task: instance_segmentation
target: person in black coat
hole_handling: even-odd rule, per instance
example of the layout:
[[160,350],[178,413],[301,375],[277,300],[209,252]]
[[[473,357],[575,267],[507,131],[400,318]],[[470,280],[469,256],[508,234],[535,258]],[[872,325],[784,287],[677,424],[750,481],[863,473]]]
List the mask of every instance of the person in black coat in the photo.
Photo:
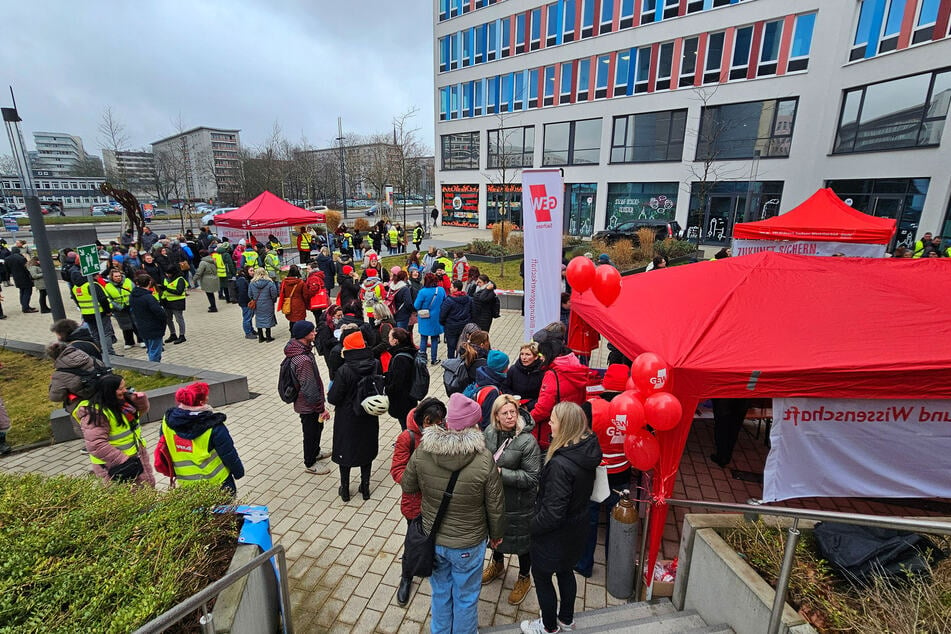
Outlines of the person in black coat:
[[166,327],[166,312],[151,292],[152,280],[148,275],[140,274],[135,279],[136,286],[130,295],[129,304],[132,318],[141,338],[145,342],[149,361],[161,362],[162,348],[163,344],[162,340]]
[[406,430],[406,421],[408,413],[417,405],[418,401],[409,394],[415,377],[415,359],[419,349],[414,345],[411,334],[404,328],[392,328],[388,335],[391,360],[385,376],[386,393],[389,399],[389,406],[388,413],[399,421],[402,430]]
[[[588,529],[587,522],[589,500],[593,490],[596,469],[603,457],[597,437],[589,431],[584,413],[579,405],[562,401],[553,408],[551,419],[552,439],[541,474],[535,508],[530,527],[532,542],[530,549],[536,593],[542,616],[536,622],[522,621],[522,631],[558,631],[559,626],[572,626],[577,585],[573,568],[582,555]],[[553,574],[558,578],[560,606],[559,608],[552,579]]]
[[343,364],[338,370],[327,395],[327,401],[335,406],[334,417],[332,461],[338,464],[341,482],[338,492],[344,503],[350,500],[349,484],[351,467],[360,466],[361,482],[359,489],[365,501],[370,499],[370,475],[372,463],[378,453],[379,418],[366,413],[356,401],[359,380],[364,377],[381,373],[379,363],[366,346],[363,336],[359,331],[345,336],[343,343]]
[[453,291],[450,296],[443,300],[440,311],[439,322],[443,327],[448,350],[447,357],[451,359],[456,356],[459,339],[463,329],[471,320],[472,299],[462,289],[463,281],[455,280],[452,284]]
[[30,306],[34,285],[32,277],[27,267],[27,260],[21,253],[20,248],[15,246],[11,250],[11,254],[5,258],[4,262],[13,280],[14,284],[19,291],[19,297],[21,308],[24,313],[34,313],[38,310]]
[[408,283],[408,273],[404,270],[400,270],[394,276],[389,288],[387,297],[392,296],[392,304],[394,308],[393,316],[395,325],[401,328],[408,329],[410,319],[415,311],[414,302],[415,298],[411,288]]
[[345,265],[342,269],[342,274],[338,278],[340,289],[337,296],[339,306],[345,306],[352,302],[359,300],[359,292],[360,288],[354,279],[353,272],[353,267],[349,265]]
[[336,268],[328,247],[322,247],[316,259],[318,269],[323,272],[325,285],[328,292],[334,288],[336,275]]
[[495,286],[486,275],[481,274],[470,287],[469,293],[472,298],[471,321],[477,324],[481,330],[489,332],[494,318],[499,317],[500,303],[495,291]]
[[520,348],[518,361],[512,364],[507,371],[504,392],[519,396],[523,407],[531,411],[538,397],[544,375],[544,364],[539,352],[538,344],[534,341],[523,344]]

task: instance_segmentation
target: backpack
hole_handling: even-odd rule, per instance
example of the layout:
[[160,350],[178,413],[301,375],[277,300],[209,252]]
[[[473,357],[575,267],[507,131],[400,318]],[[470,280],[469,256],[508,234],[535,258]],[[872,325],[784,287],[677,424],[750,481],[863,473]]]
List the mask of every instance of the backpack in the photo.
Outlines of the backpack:
[[74,394],[81,399],[86,399],[91,397],[97,390],[100,380],[105,376],[113,374],[113,370],[103,364],[99,360],[94,358],[94,367],[90,370],[86,370],[79,368],[59,368],[57,371],[65,372],[76,376],[80,378],[80,387]]
[[300,384],[293,367],[292,362],[295,357],[285,357],[280,364],[278,383],[278,394],[282,401],[286,403],[293,403],[296,401],[300,391]]
[[441,364],[444,370],[443,377],[444,385],[448,397],[457,392],[463,392],[471,382],[468,369],[464,360],[459,356],[454,358],[444,360]]
[[371,397],[376,396],[380,397],[385,400],[387,408],[389,400],[385,392],[385,378],[379,374],[369,374],[358,379],[356,393],[353,403],[354,412],[359,416],[366,415],[376,416],[378,415],[366,409],[363,404],[364,400]]
[[413,354],[402,352],[395,355],[410,357],[413,361],[414,366],[413,375],[413,380],[408,394],[414,399],[419,401],[426,397],[428,393],[430,384],[430,376],[427,364],[425,358]]

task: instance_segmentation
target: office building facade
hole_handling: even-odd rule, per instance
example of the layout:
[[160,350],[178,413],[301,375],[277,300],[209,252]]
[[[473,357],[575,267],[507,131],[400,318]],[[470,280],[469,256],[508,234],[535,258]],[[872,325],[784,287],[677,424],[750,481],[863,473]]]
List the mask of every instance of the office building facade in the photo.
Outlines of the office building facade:
[[151,143],[152,147],[157,178],[175,199],[196,201],[200,200],[232,205],[237,203],[241,193],[240,130],[198,127]]
[[677,220],[689,236],[710,244],[727,244],[735,223],[773,216],[799,204],[817,189],[828,186],[862,212],[899,219],[898,242],[907,243],[923,230],[951,234],[951,186],[946,167],[951,164],[951,138],[946,132],[951,86],[951,0],[866,0],[843,2],[756,0],[435,0],[435,51],[436,187],[446,224],[487,226],[502,217],[521,225],[521,169],[560,167],[566,184],[565,232],[584,235],[631,220]]
[[68,176],[73,175],[75,171],[86,158],[82,140],[79,136],[55,132],[34,132],[33,134],[36,151],[30,155],[31,166],[34,171],[48,172],[56,176]]
[[102,154],[106,177],[115,186],[127,189],[138,198],[157,197],[158,191],[156,184],[156,173],[153,153],[141,151],[118,151],[103,149]]

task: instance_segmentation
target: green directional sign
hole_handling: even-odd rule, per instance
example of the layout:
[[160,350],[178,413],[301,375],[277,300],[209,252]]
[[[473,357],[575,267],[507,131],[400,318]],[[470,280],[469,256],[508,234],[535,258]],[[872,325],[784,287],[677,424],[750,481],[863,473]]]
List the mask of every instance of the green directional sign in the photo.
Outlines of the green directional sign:
[[101,267],[99,259],[97,246],[94,244],[77,247],[76,251],[78,255],[82,275],[86,276],[100,274]]

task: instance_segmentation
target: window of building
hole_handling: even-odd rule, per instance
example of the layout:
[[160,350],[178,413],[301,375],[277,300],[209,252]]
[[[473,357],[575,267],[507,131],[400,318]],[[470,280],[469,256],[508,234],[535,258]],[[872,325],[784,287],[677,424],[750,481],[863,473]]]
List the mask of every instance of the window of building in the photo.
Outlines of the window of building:
[[456,0],[459,5],[459,9],[460,13],[464,14],[470,12],[471,8],[469,0]]
[[559,11],[559,3],[555,2],[547,5],[547,19],[546,42],[547,47],[555,46],[558,42],[559,29],[561,18]]
[[698,37],[694,37],[683,40],[681,65],[679,83],[679,87],[685,87],[692,86],[695,82],[697,54],[699,41]]
[[881,36],[878,47],[878,53],[882,53],[890,51],[896,50],[905,9],[906,0],[887,0],[887,7]]
[[[480,64],[486,61],[486,47],[487,25],[483,24],[475,27],[475,64]],[[492,23],[493,28],[496,23]]]
[[657,0],[642,0],[641,15],[640,25],[647,24],[655,22],[656,18]]
[[617,96],[629,94],[628,90],[631,77],[632,57],[636,54],[634,49],[619,51],[616,55],[614,87],[613,94]]
[[514,78],[514,73],[509,73],[501,76],[500,112],[508,112],[511,108],[513,100]]
[[479,157],[480,153],[479,138],[479,132],[468,132],[445,135],[441,135],[441,147],[442,171],[452,170],[479,169]]
[[601,118],[576,121],[546,124],[544,128],[544,141],[543,166],[560,165],[575,165],[598,164],[600,151]]
[[735,29],[733,52],[729,76],[729,80],[745,79],[747,75],[748,71],[753,30],[752,26]]
[[610,55],[603,55],[598,57],[596,73],[596,82],[595,99],[602,99],[607,97],[607,92],[609,80]]
[[440,0],[439,21],[444,21],[449,19],[450,9],[450,0]]
[[474,86],[473,92],[474,94],[474,116],[480,116],[483,114],[483,110],[485,106],[484,95],[484,80],[477,80],[473,82]]
[[719,82],[724,46],[725,34],[721,32],[710,34],[708,38],[705,65],[705,72],[703,78],[703,84]]
[[500,19],[498,29],[501,35],[501,46],[500,57],[503,58],[510,56],[511,52],[510,50],[511,46],[511,25],[510,18],[507,17]]
[[650,74],[651,55],[652,51],[650,46],[637,49],[636,66],[634,82],[634,93],[645,93],[648,91]]
[[538,93],[539,71],[538,69],[531,69],[527,72],[529,77],[528,82],[529,108],[538,108]]
[[764,25],[758,66],[756,75],[761,76],[776,75],[783,20],[768,22]]
[[487,139],[488,147],[488,158],[487,169],[493,169],[503,167],[532,167],[533,163],[534,143],[534,126],[489,130]]
[[938,13],[940,4],[940,0],[922,0],[919,6],[915,29],[912,40],[912,44],[917,44],[923,42],[930,41],[933,35],[934,27],[937,21]]
[[573,62],[569,61],[569,62],[562,63],[561,68],[560,80],[559,101],[560,104],[566,104],[571,102],[572,83],[573,75]]
[[678,16],[679,12],[679,8],[680,0],[664,0],[663,19],[668,19],[673,18]]
[[633,182],[631,183],[608,183],[606,206],[606,226],[612,228],[629,221],[646,219],[673,220],[675,215],[679,186],[678,182]]
[[811,42],[814,30],[816,14],[812,13],[797,16],[795,23],[794,31],[789,60],[787,66],[787,72],[793,72],[806,70],[808,66],[808,59],[811,49]]
[[586,101],[588,98],[588,94],[590,86],[590,58],[579,60],[578,68],[577,101]]
[[782,157],[789,156],[798,98],[792,98],[710,106],[702,108],[696,156],[697,161]]
[[939,145],[951,99],[951,69],[896,79],[852,89],[845,92],[833,153],[844,153],[920,147],[931,147]]
[[543,106],[549,106],[554,105],[555,83],[555,66],[549,66],[544,68],[544,81]]
[[619,29],[625,29],[633,27],[633,21],[635,10],[635,5],[634,0],[621,0],[620,4],[619,19]]
[[531,19],[530,50],[534,51],[540,49],[541,39],[541,31],[542,27],[541,22],[541,9],[538,8],[531,11],[530,14]]
[[499,102],[500,82],[498,76],[486,78],[487,86],[487,97],[486,114],[495,114],[499,112]]
[[450,55],[449,57],[450,63],[449,70],[456,70],[459,66],[459,34],[457,33],[449,36],[450,40]]
[[448,36],[439,39],[440,59],[440,72],[445,72],[449,70],[450,44],[450,39]]
[[563,33],[562,40],[565,44],[574,41],[575,37],[575,0],[563,0],[563,26],[562,31]]
[[526,100],[525,83],[525,78],[526,74],[523,70],[514,74],[514,81],[513,110],[517,111],[524,109]]
[[897,231],[891,247],[904,246],[909,247],[913,246],[930,184],[930,178],[890,178],[886,179],[827,180],[826,186],[832,189],[841,199],[851,199],[853,208],[873,216],[896,219],[897,223]]
[[664,161],[682,161],[685,133],[687,109],[647,113],[615,117],[612,136],[611,163],[659,162]]
[[516,54],[521,54],[525,52],[525,38],[526,18],[526,14],[522,13],[515,16],[515,36]]
[[595,19],[594,8],[594,0],[580,0],[582,3],[582,29],[581,38],[593,37],[594,33],[594,23]]
[[471,65],[474,57],[473,44],[472,29],[467,29],[462,32],[462,67],[467,67]]
[[614,0],[602,0],[601,7],[599,25],[599,34],[602,34],[611,32],[613,24],[613,20]]
[[660,44],[659,51],[657,69],[657,74],[655,88],[657,91],[670,89],[671,85],[671,80],[674,46],[673,42]]
[[456,119],[460,117],[459,110],[460,103],[459,96],[459,85],[450,86],[450,108],[449,119]]
[[472,98],[472,94],[473,86],[471,81],[466,83],[462,84],[462,104],[463,118],[471,117],[474,116],[472,108],[473,103]]

